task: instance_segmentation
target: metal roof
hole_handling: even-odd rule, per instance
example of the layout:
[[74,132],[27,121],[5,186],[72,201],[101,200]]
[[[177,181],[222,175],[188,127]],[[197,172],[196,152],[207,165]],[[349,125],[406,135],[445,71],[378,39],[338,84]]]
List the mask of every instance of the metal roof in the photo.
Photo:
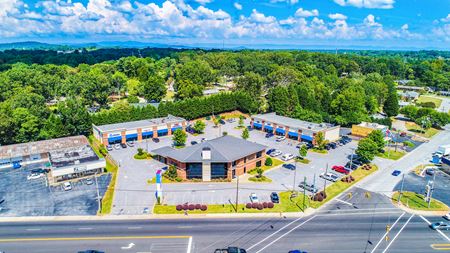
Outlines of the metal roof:
[[325,123],[317,123],[309,122],[297,119],[287,117],[278,115],[277,116],[275,112],[272,113],[260,114],[253,116],[254,120],[265,121],[265,122],[274,123],[281,126],[286,126],[290,128],[291,129],[299,129],[303,131],[308,131],[317,132],[329,129],[329,128],[334,127],[333,125]]
[[169,123],[181,123],[187,120],[183,119],[183,118],[170,115],[166,116],[168,117],[165,117],[150,119],[135,121],[104,125],[98,126],[94,126],[98,129],[103,132],[115,131],[120,130],[128,130],[133,129],[150,127]]
[[51,151],[89,145],[89,142],[85,136],[74,136],[40,141],[9,145],[5,146],[0,146],[0,159],[6,159],[25,156],[28,155],[47,153]]
[[209,148],[211,152],[211,157],[210,162],[231,162],[263,150],[267,148],[266,146],[239,138],[227,135],[191,146],[180,149],[176,149],[169,147],[164,147],[153,150],[151,152],[164,157],[169,157],[181,162],[202,162],[202,150],[205,148]]

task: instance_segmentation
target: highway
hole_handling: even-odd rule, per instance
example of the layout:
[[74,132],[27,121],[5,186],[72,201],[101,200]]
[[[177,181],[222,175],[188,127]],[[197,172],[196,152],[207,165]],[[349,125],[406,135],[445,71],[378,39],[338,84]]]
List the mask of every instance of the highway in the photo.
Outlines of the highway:
[[[134,252],[149,252],[153,253],[168,252],[206,253],[222,247],[237,246],[247,249],[251,253],[274,252],[287,252],[294,249],[300,249],[309,252],[366,252],[370,253],[395,252],[436,252],[432,247],[450,248],[449,230],[442,233],[429,229],[427,222],[435,222],[441,218],[423,217],[406,213],[393,207],[383,195],[373,193],[369,200],[361,189],[355,189],[351,197],[345,196],[331,202],[320,211],[306,217],[294,218],[275,217],[271,218],[238,218],[216,219],[205,218],[199,219],[172,219],[101,221],[81,221],[2,223],[0,231],[0,250],[9,253],[37,252],[48,253],[77,252],[81,250],[94,249],[106,252],[119,252],[123,253]],[[390,225],[390,232],[386,234],[386,225]]]

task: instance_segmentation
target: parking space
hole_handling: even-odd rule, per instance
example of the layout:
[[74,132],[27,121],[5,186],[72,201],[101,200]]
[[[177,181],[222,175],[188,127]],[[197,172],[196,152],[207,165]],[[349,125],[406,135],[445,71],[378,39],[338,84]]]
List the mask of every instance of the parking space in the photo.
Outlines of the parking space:
[[[51,216],[74,215],[96,215],[98,208],[96,184],[94,183],[88,185],[85,180],[81,180],[72,184],[72,189],[67,191],[63,190],[61,185],[57,186],[48,186],[47,182],[45,177],[29,180],[27,178],[33,168],[27,168],[23,167],[19,169],[4,169],[0,171],[0,216]],[[100,176],[97,181],[99,187],[100,197],[104,194],[110,181],[110,174]]]

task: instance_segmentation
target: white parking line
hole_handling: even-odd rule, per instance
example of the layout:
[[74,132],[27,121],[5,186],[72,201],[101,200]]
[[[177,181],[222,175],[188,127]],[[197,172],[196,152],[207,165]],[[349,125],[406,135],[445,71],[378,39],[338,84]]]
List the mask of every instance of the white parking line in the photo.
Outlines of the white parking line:
[[[387,236],[388,232],[388,230],[380,239],[371,252],[372,253],[375,251],[385,237]],[[405,212],[403,212],[397,219],[393,224],[390,229],[392,230],[400,219],[405,215]]]
[[402,231],[407,225],[410,221],[415,215],[413,215],[415,214],[411,215],[409,219],[406,222],[401,228],[398,232],[390,242],[387,246],[382,253],[384,253],[388,250],[391,245],[396,239]]
[[77,229],[81,230],[91,230],[94,228],[88,227],[81,227]]
[[337,198],[336,201],[343,203],[348,205],[353,206],[353,204],[343,200]]
[[187,253],[190,253],[191,252],[192,244],[192,237],[193,236],[189,237],[189,240],[187,249]]
[[32,228],[28,229],[25,230],[29,231],[39,231],[42,229],[36,228]]
[[271,242],[262,248],[258,251],[255,253],[258,253],[262,251],[276,242],[281,239],[285,236],[291,233],[291,232],[305,224],[317,216],[314,216],[296,226],[282,235]]
[[[448,241],[450,242],[450,238],[443,233],[442,231],[438,230],[436,230],[438,233]],[[421,217],[423,221],[424,220],[428,225],[431,225],[431,222],[426,219],[426,218],[421,215],[419,215],[420,219]]]

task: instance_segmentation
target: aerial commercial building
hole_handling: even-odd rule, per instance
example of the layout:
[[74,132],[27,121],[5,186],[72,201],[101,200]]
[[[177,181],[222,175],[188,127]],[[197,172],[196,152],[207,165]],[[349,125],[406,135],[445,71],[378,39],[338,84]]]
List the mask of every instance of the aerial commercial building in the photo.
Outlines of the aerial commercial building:
[[210,181],[213,179],[231,179],[244,174],[251,170],[264,165],[265,161],[265,154],[266,146],[227,135],[191,146],[180,149],[175,149],[171,147],[164,147],[151,151],[156,155],[156,159],[166,164],[175,166],[179,177],[183,179],[200,179],[203,181]]
[[251,117],[251,127],[262,131],[269,132],[273,133],[277,135],[285,136],[288,138],[300,141],[304,141],[313,142],[314,138],[317,133],[322,132],[326,140],[331,141],[335,141],[339,139],[340,127],[325,123],[314,123],[300,120],[278,115],[275,113],[269,113],[265,114],[259,114]]
[[95,138],[105,145],[116,143],[125,143],[128,141],[142,141],[143,139],[154,138],[162,136],[171,135],[176,129],[185,129],[186,125],[186,120],[182,118],[170,115],[166,117],[120,123],[97,126],[93,124],[93,133]]
[[388,129],[388,126],[382,125],[377,123],[365,122],[361,122],[360,124],[356,125],[352,125],[351,134],[355,136],[363,137],[367,137],[372,131],[379,130],[385,135]]
[[9,145],[0,147],[0,168],[20,168],[23,166],[33,168],[44,168],[49,170],[48,178],[50,183],[54,183],[66,180],[83,177],[103,172],[106,166],[105,160],[98,157],[89,145],[89,142],[85,136],[74,136],[55,139]]

